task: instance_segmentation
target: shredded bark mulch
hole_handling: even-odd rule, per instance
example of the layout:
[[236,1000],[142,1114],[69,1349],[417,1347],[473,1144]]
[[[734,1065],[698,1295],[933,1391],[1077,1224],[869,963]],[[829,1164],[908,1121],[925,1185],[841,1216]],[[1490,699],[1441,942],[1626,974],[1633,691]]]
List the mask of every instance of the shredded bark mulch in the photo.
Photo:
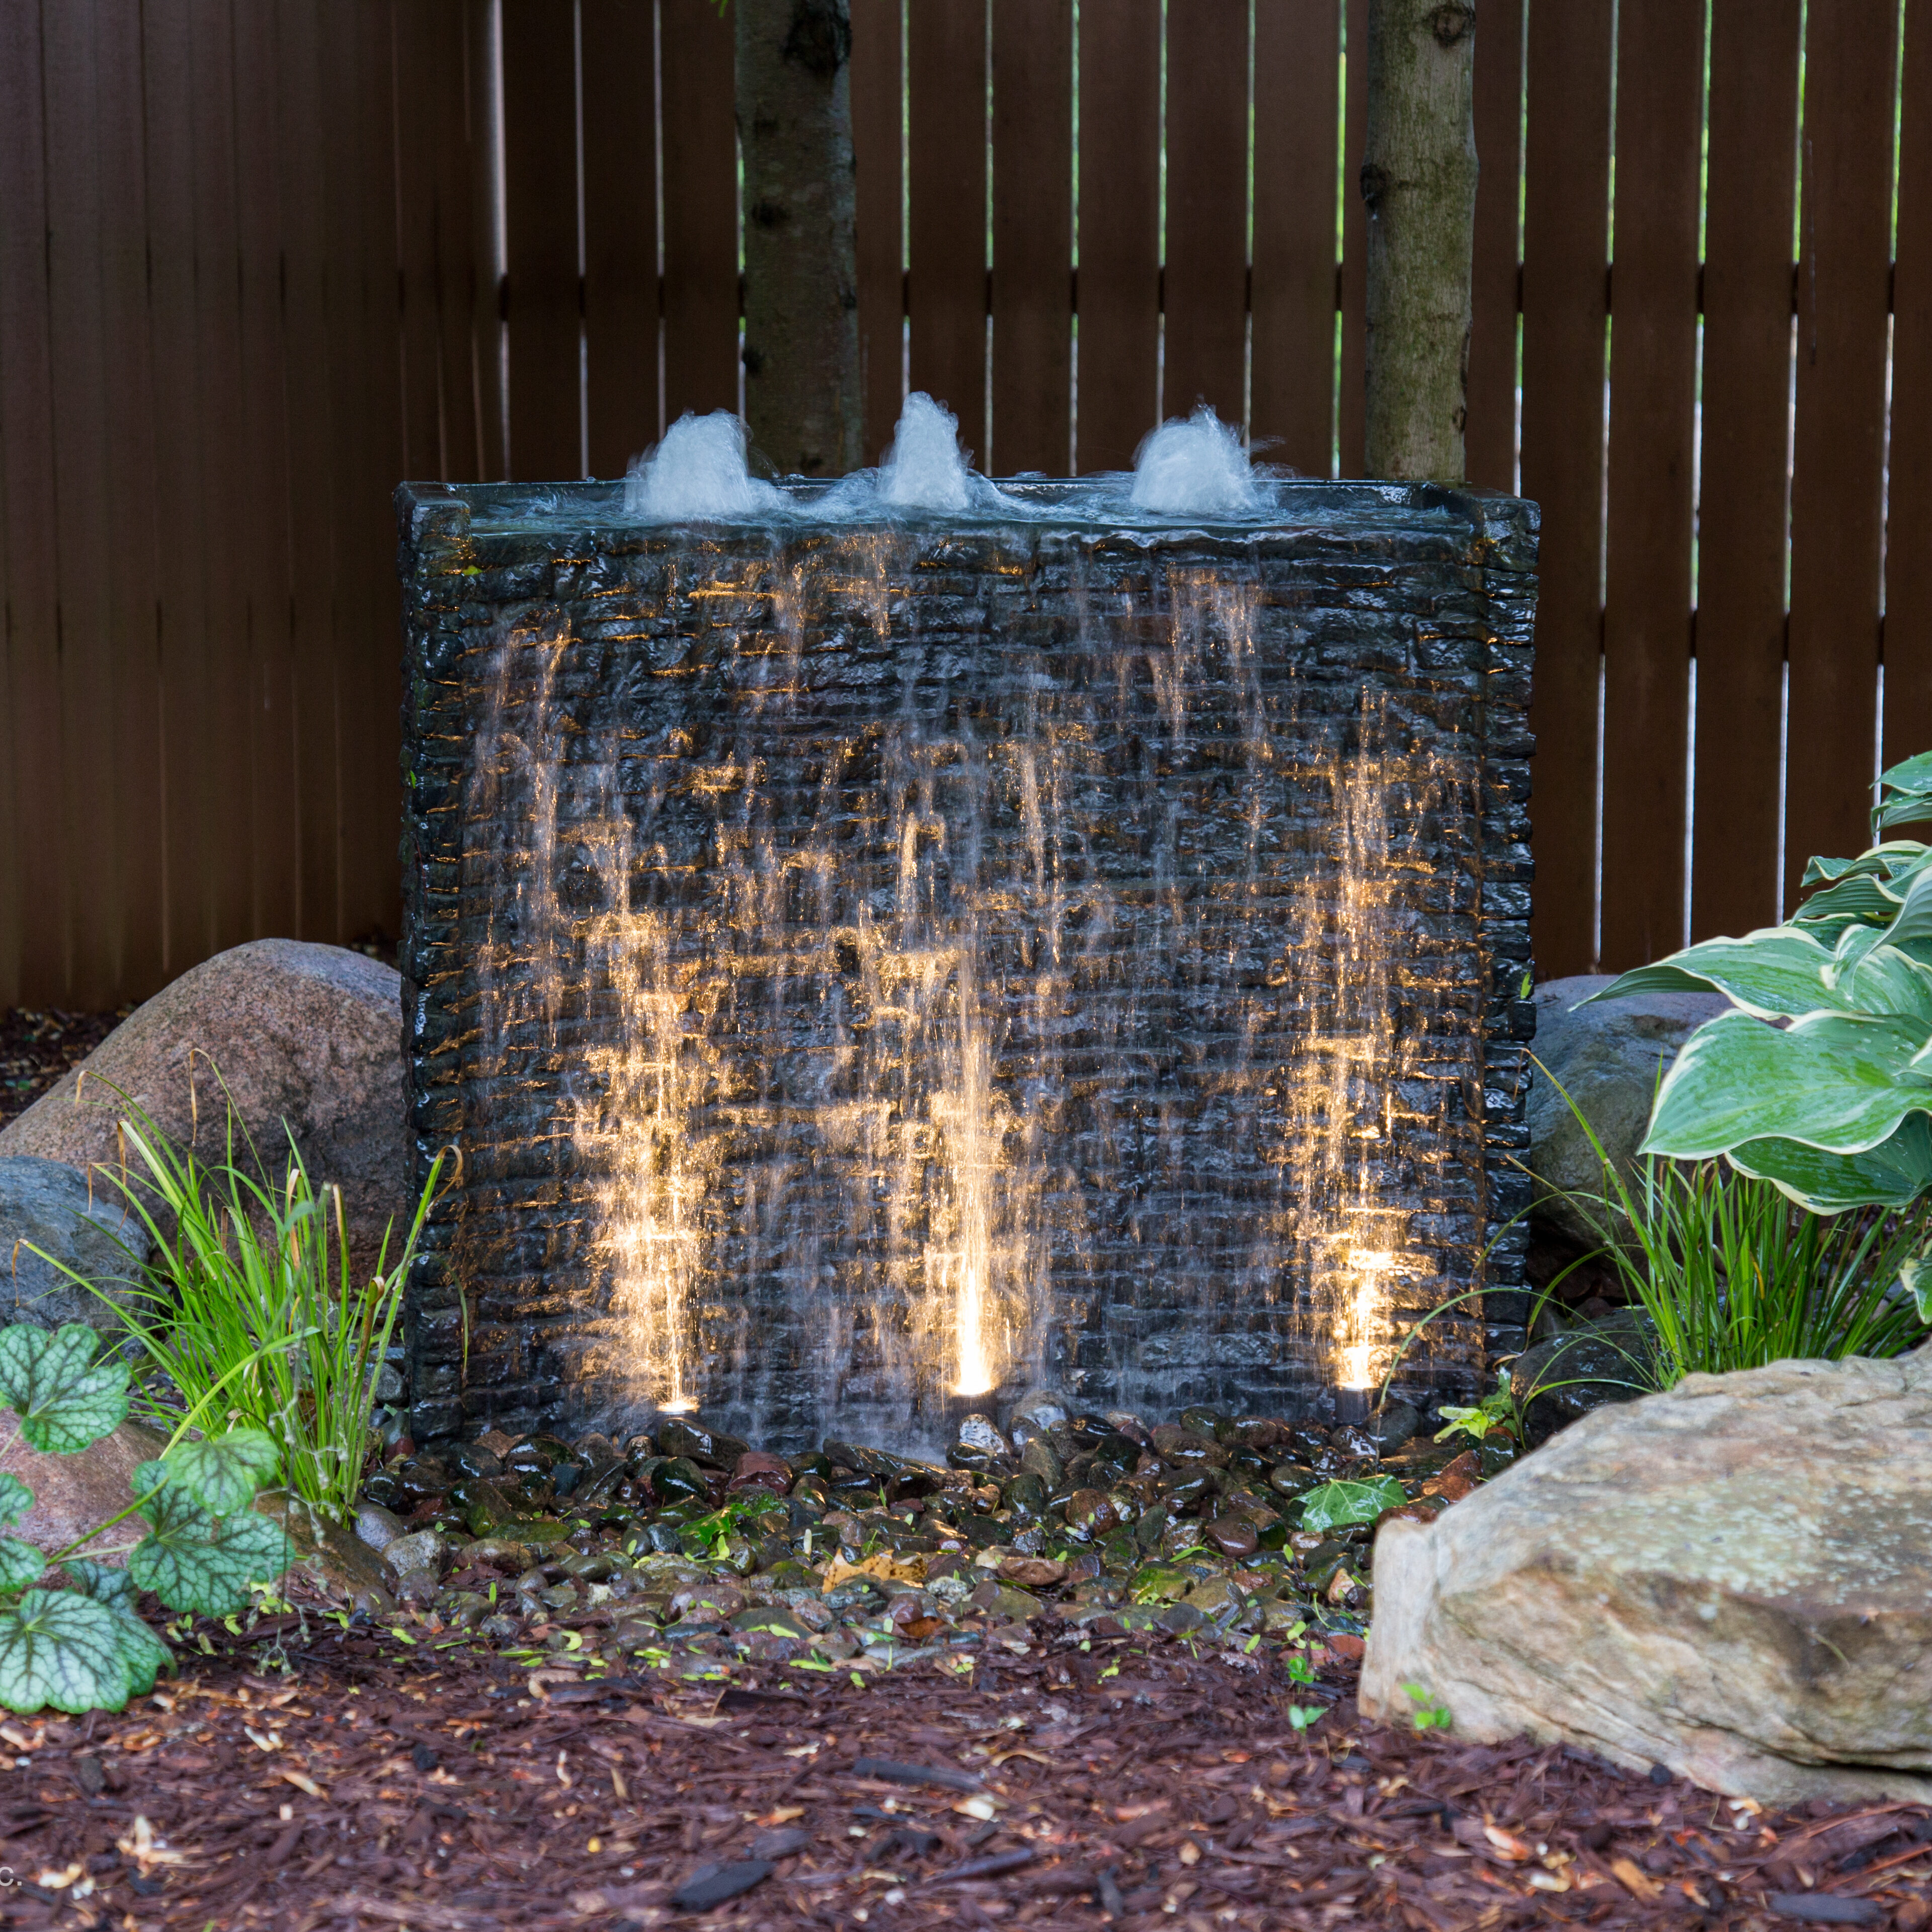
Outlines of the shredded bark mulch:
[[54,1009],[0,1008],[0,1126],[17,1116],[94,1050],[134,1010],[130,1006],[110,1013],[79,1013]]
[[[1277,1663],[1158,1636],[989,1642],[969,1666],[924,1660],[884,1672],[782,1669],[720,1685],[664,1674],[586,1682],[566,1661],[522,1666],[418,1614],[346,1626],[310,1614],[278,1618],[239,1640],[208,1624],[191,1666],[121,1715],[12,1719],[0,1727],[0,1922],[16,1927],[486,1932],[495,1928],[815,1926],[898,1932],[928,1927],[1282,1928],[1388,1926],[1428,1932],[1551,1924],[1684,1928],[1838,1924],[1920,1928],[1932,1920],[1932,1813],[1898,1803],[1762,1811],[1663,1777],[1631,1778],[1576,1750],[1520,1743],[1493,1748],[1359,1721],[1348,1660],[1330,1656],[1315,1687],[1290,1682]],[[1314,1700],[1328,1714],[1298,1732],[1288,1714]]]

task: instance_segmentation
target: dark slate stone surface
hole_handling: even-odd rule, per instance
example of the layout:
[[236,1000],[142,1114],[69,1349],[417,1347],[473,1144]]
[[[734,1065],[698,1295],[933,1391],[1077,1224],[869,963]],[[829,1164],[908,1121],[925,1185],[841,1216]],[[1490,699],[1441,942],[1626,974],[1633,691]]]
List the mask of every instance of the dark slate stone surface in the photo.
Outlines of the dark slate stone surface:
[[1289,483],[1264,522],[1109,531],[1073,485],[1042,520],[859,531],[800,519],[772,530],[626,526],[608,488],[421,487],[400,492],[406,649],[404,973],[412,1133],[421,1169],[446,1144],[464,1162],[429,1227],[406,1305],[416,1436],[645,1414],[674,1394],[754,1439],[792,1444],[833,1432],[929,1442],[956,1400],[961,1299],[976,1290],[994,1378],[1166,1412],[1195,1400],[1270,1412],[1312,1401],[1337,1374],[1339,1334],[1365,1268],[1381,1283],[1374,1362],[1426,1311],[1484,1289],[1431,1324],[1396,1382],[1422,1398],[1468,1392],[1484,1351],[1520,1345],[1522,1180],[1529,900],[1528,707],[1537,522],[1534,506],[1475,492]]

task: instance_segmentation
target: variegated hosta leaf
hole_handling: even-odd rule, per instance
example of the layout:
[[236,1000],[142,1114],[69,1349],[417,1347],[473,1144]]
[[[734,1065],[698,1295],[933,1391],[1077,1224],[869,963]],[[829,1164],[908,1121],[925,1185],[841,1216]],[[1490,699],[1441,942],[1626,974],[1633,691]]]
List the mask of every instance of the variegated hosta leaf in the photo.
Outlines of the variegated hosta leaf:
[[52,1332],[22,1324],[0,1330],[0,1402],[20,1414],[22,1436],[31,1448],[44,1452],[75,1453],[112,1431],[127,1416],[128,1364],[112,1358],[96,1362],[100,1340],[94,1330],[80,1324],[68,1324]]
[[1660,962],[1626,972],[1586,1004],[1646,992],[1712,990],[1726,994],[1738,1007],[1760,1018],[1794,1018],[1820,1011],[1855,1012],[1850,999],[1829,983],[1834,952],[1815,936],[1786,927],[1762,928],[1742,939],[1717,938],[1684,950]]
[[1745,1143],[1776,1138],[1836,1155],[1862,1154],[1887,1142],[1911,1112],[1932,1110],[1932,1082],[1911,1070],[1910,1063],[1927,1037],[1924,1027],[1894,1017],[1856,1020],[1825,1012],[1780,1030],[1736,1012],[1722,1014],[1691,1035],[1661,1084],[1642,1152],[1690,1160],[1730,1154]]
[[1881,830],[1894,824],[1915,823],[1932,819],[1932,753],[1922,753],[1889,768],[1880,775],[1880,800],[1876,822]]
[[1912,1295],[1920,1322],[1932,1324],[1932,1247],[1922,1248],[1910,1257],[1901,1268],[1899,1279],[1900,1286]]

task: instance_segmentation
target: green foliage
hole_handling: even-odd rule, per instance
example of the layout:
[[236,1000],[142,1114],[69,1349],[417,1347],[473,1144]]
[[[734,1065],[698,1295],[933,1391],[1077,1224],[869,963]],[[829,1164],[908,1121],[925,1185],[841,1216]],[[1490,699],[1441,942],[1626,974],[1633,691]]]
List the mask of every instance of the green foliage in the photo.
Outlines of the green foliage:
[[1386,1476],[1364,1480],[1340,1480],[1328,1482],[1305,1492],[1301,1498],[1301,1527],[1316,1532],[1374,1521],[1388,1509],[1399,1507],[1407,1499],[1402,1484],[1396,1478]]
[[[361,1286],[353,1282],[340,1189],[315,1185],[292,1138],[281,1183],[272,1186],[229,1108],[225,1159],[210,1165],[171,1144],[131,1102],[120,1130],[128,1159],[119,1170],[104,1169],[150,1236],[157,1259],[109,1306],[182,1401],[191,1427],[228,1422],[249,1432],[248,1448],[203,1447],[208,1456],[254,1458],[227,1468],[210,1505],[218,1514],[250,1476],[270,1477],[259,1443],[271,1444],[286,1486],[314,1509],[339,1522],[352,1514],[369,1445],[370,1392],[398,1316],[401,1291],[441,1170],[439,1156],[394,1262],[386,1232],[373,1279]],[[181,1412],[150,1399],[148,1418],[170,1427]],[[83,1278],[44,1256],[76,1282]]]
[[1406,1683],[1402,1687],[1412,1703],[1411,1721],[1414,1730],[1418,1735],[1434,1728],[1447,1732],[1453,1727],[1453,1716],[1449,1709],[1420,1684]]
[[[17,1711],[115,1709],[150,1689],[171,1654],[136,1612],[136,1591],[152,1588],[169,1610],[223,1615],[246,1606],[249,1584],[280,1576],[293,1552],[280,1528],[250,1507],[260,1480],[275,1467],[274,1446],[259,1433],[243,1431],[230,1437],[172,1442],[161,1459],[137,1466],[130,1505],[55,1555],[71,1582],[67,1590],[28,1588],[46,1570],[48,1558],[22,1540],[0,1536],[0,1706]],[[99,1337],[82,1324],[70,1324],[51,1334],[20,1325],[0,1331],[0,1398],[16,1412],[18,1426],[0,1450],[19,1440],[74,1454],[108,1432],[125,1416],[126,1365],[94,1360]],[[11,1473],[0,1474],[0,1526],[20,1521],[34,1504],[29,1486]],[[124,1550],[77,1553],[137,1511],[151,1532]],[[102,1559],[118,1553],[128,1557],[124,1569]]]
[[[1696,945],[1621,976],[1597,999],[1660,990],[1709,989],[1725,993],[1734,1007],[1697,1029],[1660,1084],[1642,1152],[1678,1160],[1724,1160],[1741,1173],[1770,1182],[1801,1205],[1826,1214],[1855,1208],[1905,1208],[1932,1186],[1932,846],[1887,839],[1853,860],[1812,859],[1802,883],[1816,890],[1786,925]],[[1932,818],[1932,753],[1894,766],[1881,777],[1874,834],[1898,824]]]
[[1292,1726],[1298,1733],[1305,1732],[1313,1726],[1326,1713],[1326,1707],[1320,1705],[1308,1706],[1289,1705],[1286,1708],[1286,1714]]
[[124,1363],[96,1360],[98,1340],[92,1328],[73,1323],[51,1333],[32,1326],[17,1325],[0,1331],[0,1401],[20,1415],[19,1432],[31,1448],[43,1452],[73,1453],[112,1430],[127,1416],[128,1371]]
[[1442,1442],[1460,1431],[1479,1443],[1493,1434],[1500,1434],[1519,1442],[1522,1439],[1522,1420],[1508,1370],[1499,1371],[1498,1388],[1472,1407],[1443,1404],[1440,1410],[1446,1426],[1437,1432],[1435,1439]]

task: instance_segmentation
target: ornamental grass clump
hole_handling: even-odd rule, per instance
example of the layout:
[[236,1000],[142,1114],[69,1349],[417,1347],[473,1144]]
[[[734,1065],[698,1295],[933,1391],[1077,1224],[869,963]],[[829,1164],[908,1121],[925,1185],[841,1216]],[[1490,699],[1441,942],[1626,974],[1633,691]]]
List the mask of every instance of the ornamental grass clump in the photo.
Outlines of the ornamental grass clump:
[[249,1166],[238,1159],[238,1126],[230,1104],[224,1158],[211,1165],[172,1144],[137,1106],[121,1122],[123,1156],[118,1168],[104,1169],[152,1238],[154,1254],[143,1271],[121,1288],[111,1304],[151,1369],[136,1400],[151,1419],[168,1426],[184,1413],[194,1428],[229,1425],[257,1430],[276,1447],[283,1484],[312,1511],[339,1523],[352,1514],[369,1448],[371,1391],[397,1319],[402,1288],[435,1189],[442,1157],[432,1167],[400,1252],[390,1262],[392,1228],[386,1230],[374,1274],[364,1284],[353,1280],[340,1187],[316,1185],[292,1136],[282,1180],[273,1184],[242,1132]]

